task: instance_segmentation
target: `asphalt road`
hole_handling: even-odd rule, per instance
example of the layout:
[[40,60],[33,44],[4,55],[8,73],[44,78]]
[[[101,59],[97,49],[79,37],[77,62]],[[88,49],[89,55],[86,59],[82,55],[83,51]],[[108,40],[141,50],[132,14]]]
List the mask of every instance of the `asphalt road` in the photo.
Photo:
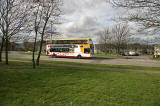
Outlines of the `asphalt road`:
[[[122,59],[106,58],[99,58],[85,59],[81,59],[65,58],[51,58],[47,56],[41,56],[41,60],[48,60],[61,61],[74,62],[85,63],[100,64],[107,64],[122,65],[128,65],[141,66],[145,66],[160,67],[160,61],[153,60],[148,56],[134,56],[130,57],[133,59]],[[11,52],[9,55],[9,57],[14,58],[32,58],[32,56],[30,55],[24,55],[20,54],[17,52]]]

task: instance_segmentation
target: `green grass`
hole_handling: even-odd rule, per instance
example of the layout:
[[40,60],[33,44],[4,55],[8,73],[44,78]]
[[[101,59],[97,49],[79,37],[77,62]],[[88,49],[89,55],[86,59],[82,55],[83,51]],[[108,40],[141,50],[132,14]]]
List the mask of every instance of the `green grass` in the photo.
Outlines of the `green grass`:
[[[98,67],[109,68],[116,68],[117,69],[118,68],[123,69],[127,69],[142,70],[147,70],[145,71],[149,70],[150,71],[151,70],[160,71],[160,67],[156,67],[144,66],[139,66],[125,65],[119,65],[105,64],[98,64],[84,63],[70,62],[63,61],[59,61],[45,60],[41,60],[42,63],[49,63],[60,64],[71,65],[86,66]],[[14,60],[27,61],[31,61],[31,59],[17,58],[11,58],[8,60]]]
[[151,58],[154,60],[160,61],[160,57],[156,58]]
[[93,57],[98,58],[114,58],[127,59],[131,59],[131,57],[118,55],[114,54],[116,55],[112,54],[95,54],[95,56]]
[[5,106],[104,106],[109,105],[118,106],[156,106],[160,105],[160,97],[159,93],[160,89],[160,74],[143,73],[114,71],[92,70],[81,68],[57,67],[50,65],[42,65],[36,69],[32,69],[31,63],[10,62],[9,66],[5,65],[4,63],[0,63],[1,70],[0,71],[0,105]]

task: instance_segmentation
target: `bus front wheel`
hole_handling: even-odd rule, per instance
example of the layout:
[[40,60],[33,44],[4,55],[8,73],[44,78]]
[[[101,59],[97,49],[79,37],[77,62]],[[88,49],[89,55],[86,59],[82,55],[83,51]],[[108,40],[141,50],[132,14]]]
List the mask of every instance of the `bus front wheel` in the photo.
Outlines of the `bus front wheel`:
[[53,53],[52,58],[56,58],[56,55],[54,54]]
[[82,58],[81,55],[78,55],[77,58],[80,59]]

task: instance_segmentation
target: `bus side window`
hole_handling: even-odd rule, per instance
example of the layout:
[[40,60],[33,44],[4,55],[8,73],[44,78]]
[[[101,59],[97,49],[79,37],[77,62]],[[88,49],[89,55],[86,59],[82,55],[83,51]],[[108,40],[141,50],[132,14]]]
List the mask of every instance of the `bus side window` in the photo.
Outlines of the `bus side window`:
[[84,44],[88,44],[88,40],[84,40],[83,43]]
[[50,52],[69,52],[70,51],[69,48],[52,48],[51,47]]
[[56,40],[52,40],[52,44],[56,44],[58,42]]
[[50,48],[50,52],[54,52],[54,49],[52,48]]
[[53,41],[49,40],[48,39],[47,44],[52,44],[52,42]]
[[69,52],[69,48],[62,48],[62,52]]

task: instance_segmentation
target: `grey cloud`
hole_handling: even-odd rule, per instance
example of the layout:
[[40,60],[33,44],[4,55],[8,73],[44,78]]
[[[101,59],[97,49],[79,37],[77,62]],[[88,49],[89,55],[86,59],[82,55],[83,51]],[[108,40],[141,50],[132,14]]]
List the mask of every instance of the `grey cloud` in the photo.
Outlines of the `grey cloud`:
[[58,30],[62,33],[63,33],[64,37],[68,37],[66,38],[73,37],[91,37],[96,40],[96,33],[101,29],[104,27],[109,26],[111,26],[113,23],[112,19],[119,14],[121,13],[117,12],[120,10],[117,10],[111,7],[111,5],[107,4],[105,0],[64,0],[64,4],[62,8],[63,12],[63,17],[64,23],[58,26]]
[[81,19],[77,20],[79,21],[73,22],[66,27],[67,30],[66,31],[70,33],[82,33],[88,31],[92,31],[96,29],[100,24],[93,18],[91,17],[86,17],[88,16],[85,17],[83,16],[79,18]]

